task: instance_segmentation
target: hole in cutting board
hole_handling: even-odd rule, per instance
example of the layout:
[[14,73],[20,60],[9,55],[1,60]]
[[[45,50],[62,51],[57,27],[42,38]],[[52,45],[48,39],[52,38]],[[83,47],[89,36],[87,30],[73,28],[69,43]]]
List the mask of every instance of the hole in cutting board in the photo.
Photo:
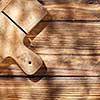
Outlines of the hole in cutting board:
[[31,61],[30,61],[27,63],[31,64]]

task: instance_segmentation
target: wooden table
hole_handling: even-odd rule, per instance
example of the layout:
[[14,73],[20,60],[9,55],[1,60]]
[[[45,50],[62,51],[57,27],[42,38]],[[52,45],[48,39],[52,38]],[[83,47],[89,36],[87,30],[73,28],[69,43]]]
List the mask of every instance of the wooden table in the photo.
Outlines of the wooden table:
[[100,43],[100,1],[98,0],[39,0],[48,11],[48,15],[33,29],[27,37],[32,39],[32,41],[30,45],[28,41],[25,41],[25,45],[39,55],[40,55],[44,62],[44,66],[33,76],[28,76],[23,73],[19,68],[17,65],[6,67],[8,68],[0,68],[0,100],[99,100],[100,98]]

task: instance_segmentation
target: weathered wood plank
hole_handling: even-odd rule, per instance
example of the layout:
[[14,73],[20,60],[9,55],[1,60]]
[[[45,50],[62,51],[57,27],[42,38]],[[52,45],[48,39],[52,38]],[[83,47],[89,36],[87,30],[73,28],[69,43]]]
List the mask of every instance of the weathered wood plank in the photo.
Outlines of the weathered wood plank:
[[39,81],[35,82],[37,81],[33,78],[29,79],[29,78],[10,78],[5,77],[7,78],[0,78],[0,99],[3,100],[36,100],[67,100],[65,99],[72,100],[99,100],[100,98],[100,78],[94,77],[75,77],[52,77],[44,78]]
[[[100,43],[99,34],[100,28],[99,23],[77,23],[59,22],[50,22],[46,28],[33,40],[33,51],[34,51],[40,55],[44,61],[48,69],[48,74],[52,74],[51,75],[54,73],[57,75],[100,75],[100,69],[99,71],[100,61],[100,51],[99,47]],[[43,26],[42,22],[40,26],[40,27]],[[50,71],[49,69],[50,67]]]
[[[43,5],[44,3],[44,7],[46,7],[48,11],[52,18],[52,20],[100,20],[100,1],[98,0],[39,0]],[[46,20],[50,19],[50,17],[46,17],[48,18]]]
[[[52,20],[100,20],[100,5],[91,5],[93,6],[89,5],[77,4],[58,4],[56,5],[49,5],[45,6],[47,9],[49,13],[52,18]],[[49,19],[50,21],[50,17],[49,17],[46,19],[44,20],[48,20]]]
[[100,0],[37,0],[41,2],[40,3],[47,5],[52,4],[56,4],[69,3],[77,3],[90,4],[100,4]]
[[[84,0],[86,1],[80,0],[55,0],[57,1],[53,0],[43,0],[39,1],[43,3],[41,4],[44,4],[44,6],[48,11],[50,15],[44,20],[51,20],[51,16],[52,18],[52,20],[100,20],[100,7],[99,5],[100,1],[90,0]],[[6,9],[5,13],[6,11],[10,17],[17,23],[23,27],[24,27],[25,31],[26,29],[28,30],[29,26],[28,28],[24,26],[24,24],[19,22],[18,20],[20,20],[15,18],[14,19],[14,15],[12,15],[11,8],[12,10],[13,6],[10,6],[11,4],[8,6],[9,8],[6,8]],[[10,12],[9,14],[9,9],[10,8]],[[21,6],[23,7],[22,4]],[[23,16],[22,13],[21,15]]]

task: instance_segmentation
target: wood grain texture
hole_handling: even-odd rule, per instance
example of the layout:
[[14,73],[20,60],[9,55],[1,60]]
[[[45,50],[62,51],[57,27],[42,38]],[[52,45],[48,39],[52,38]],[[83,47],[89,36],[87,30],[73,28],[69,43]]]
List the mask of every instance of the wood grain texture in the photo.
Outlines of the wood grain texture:
[[1,11],[9,4],[11,0],[0,0],[0,11]]
[[[43,5],[44,3],[44,8],[45,6],[52,17],[52,20],[100,20],[100,1],[98,0],[39,0]],[[47,20],[50,18],[48,17],[46,20]]]
[[86,77],[61,77],[50,77],[44,78],[37,82],[36,81],[34,78],[28,79],[30,78],[23,78],[19,77],[13,78],[15,77],[9,78],[5,77],[7,78],[0,78],[0,99],[3,100],[36,100],[69,100],[99,100],[100,98],[100,78]]
[[40,3],[48,5],[51,4],[56,4],[69,3],[73,3],[86,4],[100,4],[100,0],[38,0]]
[[[75,23],[61,22],[49,22],[47,27],[33,40],[33,50],[40,55],[43,59],[47,67],[53,70],[56,70],[56,75],[95,75],[100,75],[99,64],[100,59],[99,53],[100,55],[99,42],[99,34],[100,24],[98,23],[81,23],[73,22]],[[52,75],[52,70],[51,73],[48,73]],[[43,24],[41,23],[42,27],[44,23]],[[62,74],[61,74],[61,70],[62,70]]]

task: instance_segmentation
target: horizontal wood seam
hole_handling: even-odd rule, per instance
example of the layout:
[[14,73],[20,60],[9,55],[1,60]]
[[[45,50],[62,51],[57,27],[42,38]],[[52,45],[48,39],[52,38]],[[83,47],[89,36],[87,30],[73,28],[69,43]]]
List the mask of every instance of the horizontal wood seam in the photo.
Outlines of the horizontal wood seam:
[[95,22],[99,23],[100,21],[100,20],[44,20],[41,22],[66,22],[77,23],[75,22],[79,23],[77,22],[82,23],[86,23]]
[[35,75],[31,76],[33,75],[30,76],[26,75],[28,76],[22,75],[0,75],[0,78],[8,78],[6,77],[11,78],[16,77],[20,78],[18,77],[25,78],[32,78],[45,77],[49,78],[56,77],[73,77],[71,78],[78,77],[76,78],[83,77],[87,78],[85,77],[89,78],[88,77],[90,78],[95,77],[93,78],[98,78],[96,77],[100,78],[100,75],[96,76],[91,76],[93,75],[89,76],[79,76],[75,75],[77,76],[69,75],[70,76],[62,75],[39,75],[33,76]]

